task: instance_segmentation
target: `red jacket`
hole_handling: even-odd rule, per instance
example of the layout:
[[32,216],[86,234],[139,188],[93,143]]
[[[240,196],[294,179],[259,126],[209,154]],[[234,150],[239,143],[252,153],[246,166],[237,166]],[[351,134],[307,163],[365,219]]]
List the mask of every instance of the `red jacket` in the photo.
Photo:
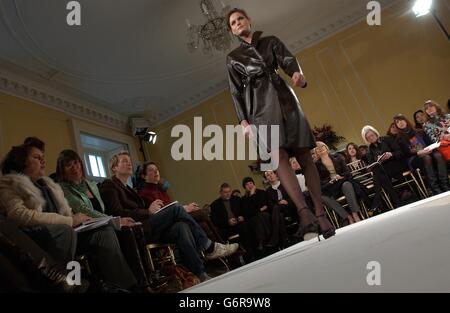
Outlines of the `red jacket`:
[[156,200],[162,200],[164,205],[166,205],[172,202],[169,195],[164,191],[160,188],[159,184],[147,183],[146,183],[144,187],[144,188],[139,191],[139,195],[145,202],[147,207],[153,202]]

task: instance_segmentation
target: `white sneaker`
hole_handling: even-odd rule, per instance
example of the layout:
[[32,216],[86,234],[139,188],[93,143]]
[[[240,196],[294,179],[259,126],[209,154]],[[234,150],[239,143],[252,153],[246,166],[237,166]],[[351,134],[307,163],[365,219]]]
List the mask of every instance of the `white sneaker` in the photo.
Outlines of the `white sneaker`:
[[217,243],[216,241],[213,252],[210,253],[205,255],[205,259],[209,260],[218,259],[216,258],[226,257],[235,253],[239,247],[238,243],[229,244],[225,244]]

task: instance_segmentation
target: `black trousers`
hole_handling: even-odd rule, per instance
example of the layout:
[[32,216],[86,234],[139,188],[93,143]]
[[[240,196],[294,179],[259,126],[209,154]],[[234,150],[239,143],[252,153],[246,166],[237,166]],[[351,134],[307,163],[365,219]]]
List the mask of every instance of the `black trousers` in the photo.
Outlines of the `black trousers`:
[[132,227],[122,227],[120,231],[117,232],[117,234],[122,252],[129,266],[137,280],[139,286],[144,287],[149,286],[150,268],[147,252],[145,251],[146,241],[142,226],[136,226]]
[[391,200],[394,207],[395,208],[400,205],[400,201],[398,196],[392,184],[391,179],[386,173],[382,167],[377,165],[372,168],[375,195],[372,205],[372,209],[380,206],[382,202],[381,196],[381,192],[382,188],[383,188]]

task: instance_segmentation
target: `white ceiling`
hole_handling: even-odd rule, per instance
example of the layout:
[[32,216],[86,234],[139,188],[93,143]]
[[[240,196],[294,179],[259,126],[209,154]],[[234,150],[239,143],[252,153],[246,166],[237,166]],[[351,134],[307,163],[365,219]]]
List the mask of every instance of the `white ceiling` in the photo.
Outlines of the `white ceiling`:
[[[227,88],[225,64],[225,54],[217,52],[213,57],[205,56],[201,51],[191,54],[186,47],[186,17],[193,24],[204,23],[198,4],[200,0],[80,0],[82,26],[69,27],[66,23],[66,4],[70,1],[56,0],[0,0],[0,66],[11,68],[30,78],[45,80],[47,84],[73,96],[126,116],[143,115],[155,125],[184,111]],[[222,0],[225,4],[246,9],[253,19],[253,27],[278,36],[286,42],[293,52],[298,52],[303,48],[360,20],[367,15],[367,0]],[[379,1],[385,6],[392,4],[394,0]],[[219,0],[212,0],[218,10],[221,5]]]

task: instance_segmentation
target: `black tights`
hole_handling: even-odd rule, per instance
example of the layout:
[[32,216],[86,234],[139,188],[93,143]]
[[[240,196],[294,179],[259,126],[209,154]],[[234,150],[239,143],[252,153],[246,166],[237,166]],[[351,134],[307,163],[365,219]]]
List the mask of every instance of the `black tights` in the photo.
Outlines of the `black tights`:
[[[281,183],[292,200],[296,207],[303,226],[316,222],[309,210],[301,210],[307,206],[307,205],[296,176],[289,163],[289,155],[285,149],[280,149],[272,153],[273,157],[278,152],[278,169],[276,171]],[[308,148],[298,148],[294,154],[302,168],[303,168],[306,181],[314,206],[316,216],[322,216],[324,213],[321,196],[321,191],[320,178],[316,167],[312,159],[310,151]],[[300,213],[302,212],[310,212],[308,213]]]

